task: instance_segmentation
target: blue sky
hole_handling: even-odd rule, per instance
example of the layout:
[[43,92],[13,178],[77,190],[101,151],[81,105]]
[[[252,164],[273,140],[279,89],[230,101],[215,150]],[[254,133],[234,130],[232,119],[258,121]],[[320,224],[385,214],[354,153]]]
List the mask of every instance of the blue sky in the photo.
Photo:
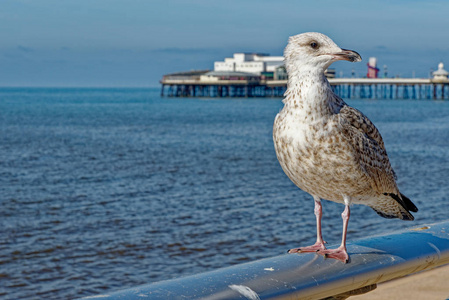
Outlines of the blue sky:
[[308,31],[317,31],[327,34],[341,47],[358,51],[364,60],[360,63],[339,62],[333,65],[337,70],[337,74],[350,75],[353,68],[360,77],[366,73],[366,64],[370,56],[376,56],[380,67],[387,64],[389,76],[418,77],[428,77],[431,68],[435,69],[441,60],[449,70],[449,1],[390,1],[335,1],[327,0],[305,1],[233,0],[224,1],[212,0],[181,1],[177,0],[38,0],[1,0],[0,8],[0,86],[157,86],[162,74],[178,71],[213,68],[213,61],[220,60],[237,52],[261,52],[281,56],[289,36]]

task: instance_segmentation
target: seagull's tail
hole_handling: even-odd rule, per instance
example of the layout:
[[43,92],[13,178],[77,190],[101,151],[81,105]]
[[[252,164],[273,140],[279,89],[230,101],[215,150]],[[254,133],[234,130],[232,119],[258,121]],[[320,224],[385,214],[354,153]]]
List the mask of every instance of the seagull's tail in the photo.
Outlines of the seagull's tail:
[[400,193],[401,198],[403,201],[405,205],[404,208],[410,211],[414,212],[418,212],[418,209],[412,201],[407,197],[404,194]]
[[378,208],[371,207],[378,215],[388,219],[397,218],[404,220],[410,221],[414,220],[414,216],[409,212],[404,209],[399,209],[399,211],[395,213],[393,213],[389,211],[381,210],[376,209]]
[[383,200],[385,201],[380,201],[378,206],[370,206],[376,213],[385,218],[398,218],[404,220],[414,220],[414,216],[409,212],[417,212],[418,209],[409,198],[399,192],[400,196],[393,193],[384,193],[385,198]]
[[418,209],[410,199],[401,193],[399,193],[400,195],[399,197],[397,194],[391,193],[384,193],[384,195],[388,195],[389,196],[398,202],[402,207],[408,211],[417,212],[418,210]]

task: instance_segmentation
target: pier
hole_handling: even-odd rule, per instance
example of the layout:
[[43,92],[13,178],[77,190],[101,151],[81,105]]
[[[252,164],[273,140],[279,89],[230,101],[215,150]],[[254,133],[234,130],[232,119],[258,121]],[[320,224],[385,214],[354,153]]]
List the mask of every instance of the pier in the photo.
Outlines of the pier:
[[[449,99],[449,79],[401,78],[327,78],[330,84],[336,94],[345,99],[427,99],[432,100],[445,99]],[[162,86],[161,92],[161,96],[176,97],[218,97],[222,98],[231,97],[282,97],[286,89],[287,84],[287,80],[267,80],[251,78],[246,78],[218,80],[200,80],[200,78],[176,78],[164,77],[160,82]]]
[[[164,75],[160,82],[162,86],[161,96],[176,97],[218,97],[222,98],[233,97],[282,97],[287,87],[287,75],[282,56],[270,56],[266,54],[254,53],[234,53],[233,58],[227,58],[223,61],[214,62],[214,71],[202,70],[183,72]],[[449,72],[444,69],[444,64],[440,62],[436,71],[432,72],[432,78],[388,78],[386,69],[383,78],[378,78],[377,58],[370,56],[366,78],[335,78],[335,69],[325,69],[325,74],[334,92],[343,99],[429,99],[433,100],[444,99],[449,99]]]

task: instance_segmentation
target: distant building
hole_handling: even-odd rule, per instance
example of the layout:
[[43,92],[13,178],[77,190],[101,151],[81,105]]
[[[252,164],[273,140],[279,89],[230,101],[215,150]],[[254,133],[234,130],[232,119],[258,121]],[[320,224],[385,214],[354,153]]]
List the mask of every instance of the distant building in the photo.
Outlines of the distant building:
[[276,80],[287,80],[288,78],[286,69],[284,65],[282,65],[277,67],[276,66],[274,73],[273,79]]
[[441,61],[438,66],[438,70],[432,72],[433,77],[433,81],[445,81],[448,79],[449,73],[449,72],[444,69],[444,65]]
[[[204,70],[195,70],[183,72],[178,72],[164,75],[161,81],[162,84],[177,84],[182,81],[196,81],[206,83],[211,83],[227,81],[238,81],[251,83],[271,81],[278,81],[287,80],[288,76],[284,64],[284,56],[271,56],[267,54],[257,53],[234,53],[233,58],[225,58],[224,61],[218,61],[214,62],[214,71]],[[335,69],[326,69],[325,76],[329,78],[335,78]]]
[[192,71],[179,72],[167,74],[163,75],[162,81],[170,81],[189,80],[199,80],[201,76],[202,75],[210,71],[208,70],[190,70]]
[[387,65],[383,65],[383,66],[384,71],[383,78],[388,78],[388,69]]
[[203,82],[214,82],[222,80],[233,81],[240,80],[255,81],[259,81],[260,77],[257,75],[253,73],[244,72],[224,71],[211,71],[201,75],[199,79]]
[[377,58],[375,57],[370,57],[367,65],[368,67],[367,78],[378,78],[378,74],[379,70],[377,67]]
[[267,76],[269,74],[261,74],[268,72],[272,74],[276,71],[276,68],[283,65],[284,61],[283,56],[269,56],[268,54],[256,53],[235,53],[232,58],[227,58],[223,61],[216,61],[214,64],[214,71],[241,72],[252,73],[259,75],[263,75]]

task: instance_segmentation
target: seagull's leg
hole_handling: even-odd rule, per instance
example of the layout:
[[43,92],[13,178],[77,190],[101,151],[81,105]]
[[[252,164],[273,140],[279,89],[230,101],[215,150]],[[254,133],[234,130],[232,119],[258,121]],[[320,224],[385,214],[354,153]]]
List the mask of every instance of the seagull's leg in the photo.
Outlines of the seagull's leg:
[[322,207],[320,198],[314,196],[315,206],[314,212],[315,212],[316,217],[317,235],[317,239],[315,244],[310,246],[291,249],[287,252],[289,253],[308,252],[315,252],[319,250],[325,250],[325,243],[322,238],[321,225],[322,211]]
[[342,215],[343,223],[343,227],[342,240],[341,244],[338,248],[334,249],[320,250],[316,253],[323,255],[327,258],[332,258],[337,259],[345,263],[349,262],[349,256],[347,252],[346,245],[346,239],[348,224],[350,215],[350,211],[349,202],[348,204],[345,198],[345,209],[341,215]]

